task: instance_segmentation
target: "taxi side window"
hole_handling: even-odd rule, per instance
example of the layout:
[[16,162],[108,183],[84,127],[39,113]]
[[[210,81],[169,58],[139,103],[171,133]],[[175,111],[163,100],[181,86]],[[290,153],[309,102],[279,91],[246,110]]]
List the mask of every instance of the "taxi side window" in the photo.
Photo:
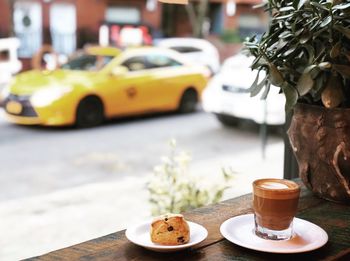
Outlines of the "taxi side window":
[[163,55],[149,55],[146,57],[147,67],[147,68],[151,69],[152,68],[173,67],[174,66],[181,66],[182,64],[171,58],[167,56]]
[[1,51],[0,49],[0,62],[8,62],[10,59],[10,54],[8,50]]
[[133,57],[128,59],[122,63],[122,67],[123,66],[127,67],[129,71],[135,71],[142,70],[146,69],[145,57],[143,56],[139,56],[137,57]]
[[199,49],[194,47],[186,46],[174,46],[170,48],[181,53],[190,53],[197,52],[201,52],[203,51]]

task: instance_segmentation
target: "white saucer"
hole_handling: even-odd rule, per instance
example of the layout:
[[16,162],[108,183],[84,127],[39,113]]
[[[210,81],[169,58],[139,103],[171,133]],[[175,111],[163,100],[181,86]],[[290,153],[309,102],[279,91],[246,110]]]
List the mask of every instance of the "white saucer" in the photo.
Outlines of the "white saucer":
[[202,226],[196,223],[187,221],[189,225],[190,231],[190,240],[187,244],[172,246],[165,246],[153,243],[150,238],[151,221],[147,221],[149,222],[144,222],[130,227],[126,230],[125,234],[128,239],[135,244],[154,251],[161,252],[172,252],[182,250],[196,245],[205,240],[208,235],[208,231]]
[[328,237],[327,233],[320,227],[310,222],[295,217],[293,222],[294,236],[289,240],[284,240],[276,241],[263,239],[254,234],[254,214],[248,214],[246,215],[237,216],[227,220],[221,225],[220,230],[221,234],[228,240],[233,243],[243,247],[264,252],[277,253],[298,253],[311,251],[319,248],[326,244]]

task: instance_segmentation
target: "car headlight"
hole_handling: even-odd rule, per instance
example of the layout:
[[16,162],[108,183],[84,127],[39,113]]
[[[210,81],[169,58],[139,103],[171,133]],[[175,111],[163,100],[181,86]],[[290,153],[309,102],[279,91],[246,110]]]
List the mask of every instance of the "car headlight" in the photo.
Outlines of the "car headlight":
[[67,93],[71,91],[71,88],[67,87],[60,87],[56,86],[58,87],[53,87],[40,90],[36,92],[31,96],[30,100],[33,106],[38,107],[45,107],[60,99],[62,97]]

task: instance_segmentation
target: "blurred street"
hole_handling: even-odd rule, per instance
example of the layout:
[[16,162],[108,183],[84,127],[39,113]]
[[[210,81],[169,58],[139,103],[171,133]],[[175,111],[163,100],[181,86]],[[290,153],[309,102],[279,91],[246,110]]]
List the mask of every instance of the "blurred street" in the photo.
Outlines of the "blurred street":
[[180,151],[184,149],[192,154],[191,173],[200,175],[209,182],[215,180],[221,172],[222,167],[230,167],[236,173],[231,188],[224,194],[224,199],[230,198],[251,192],[251,182],[257,178],[270,177],[282,178],[283,174],[283,142],[279,136],[269,136],[266,160],[261,158],[261,143],[257,129],[247,126],[230,129],[221,126],[214,116],[203,112],[198,112],[193,114],[183,115],[165,115],[131,119],[115,120],[97,128],[89,129],[57,129],[17,126],[4,121],[2,115],[0,122],[0,185],[0,208],[2,239],[0,239],[0,260],[16,260],[41,254],[124,229],[131,224],[150,218],[150,210],[146,185],[152,172],[153,166],[160,163],[160,157],[168,155],[169,149],[168,140],[176,137]]
[[[62,248],[124,229],[134,223],[151,218],[150,196],[147,186],[154,174],[153,169],[171,153],[170,140],[176,139],[178,152],[185,151],[192,157],[186,176],[195,176],[190,183],[205,187],[207,194],[216,194],[224,169],[233,174],[232,180],[222,185],[227,187],[222,200],[250,193],[254,179],[268,177],[283,178],[284,142],[277,134],[268,134],[265,157],[262,151],[262,141],[258,125],[245,122],[234,128],[224,127],[211,112],[219,115],[221,122],[232,125],[236,118],[282,126],[285,119],[283,107],[278,100],[266,101],[251,98],[246,91],[256,77],[250,68],[251,61],[240,53],[245,38],[263,35],[270,19],[262,8],[253,8],[260,0],[235,1],[229,0],[189,1],[188,6],[164,4],[156,0],[40,0],[32,1],[10,0],[0,2],[0,105],[0,229],[0,260],[19,260]],[[157,115],[119,118],[124,115],[144,115],[145,112],[161,112]],[[73,124],[79,127],[42,127],[47,126],[65,126]],[[163,113],[177,110],[187,114]],[[192,114],[197,106],[202,108]],[[104,119],[110,120],[101,125]]]
[[[167,154],[169,149],[168,142],[172,137],[178,141],[179,148],[191,152],[193,159],[193,163],[205,162],[216,157],[223,157],[259,148],[261,144],[257,131],[251,130],[228,129],[221,126],[214,116],[200,111],[194,114],[182,115],[168,115],[122,120],[115,120],[100,127],[89,129],[27,127],[14,125],[3,120],[3,114],[0,120],[0,201],[15,199],[48,193],[71,187],[98,182],[105,182],[117,180],[132,176],[139,177],[152,171],[153,167],[160,162],[160,157]],[[269,138],[269,143],[274,144],[281,140],[277,137]],[[225,166],[217,166],[217,172]]]

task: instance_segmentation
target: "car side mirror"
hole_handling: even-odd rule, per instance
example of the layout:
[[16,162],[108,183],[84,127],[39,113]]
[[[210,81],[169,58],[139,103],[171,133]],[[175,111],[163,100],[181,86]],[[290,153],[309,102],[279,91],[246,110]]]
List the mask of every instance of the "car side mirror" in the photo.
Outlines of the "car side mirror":
[[111,72],[111,75],[116,76],[122,76],[124,75],[129,71],[127,67],[123,66],[117,66],[113,68]]

